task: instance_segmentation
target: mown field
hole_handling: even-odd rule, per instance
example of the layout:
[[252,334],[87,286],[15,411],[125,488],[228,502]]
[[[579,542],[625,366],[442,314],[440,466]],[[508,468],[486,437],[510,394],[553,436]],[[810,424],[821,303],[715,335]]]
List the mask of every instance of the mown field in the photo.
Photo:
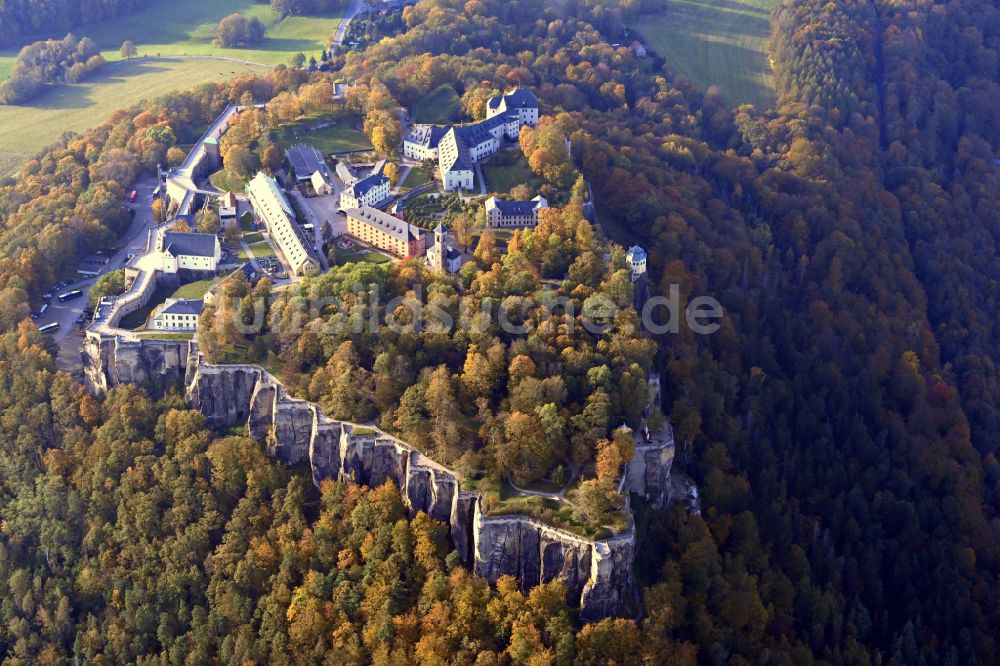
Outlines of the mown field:
[[775,100],[773,82],[767,54],[767,44],[770,32],[770,13],[779,0],[670,0],[666,12],[642,16],[634,27],[666,61],[670,67],[704,87],[715,84],[720,86],[726,100],[734,106],[749,102],[763,109],[773,106]]
[[[112,111],[139,101],[210,81],[225,80],[239,73],[287,62],[297,52],[318,58],[339,24],[340,16],[281,17],[268,5],[246,0],[177,0],[156,5],[98,25],[85,26],[76,32],[94,40],[111,63],[104,71],[81,84],[58,86],[20,107],[0,107],[0,177],[12,173],[24,159],[50,144],[66,131],[80,132],[101,121]],[[267,27],[265,43],[251,49],[229,49],[213,44],[215,26],[221,18],[235,12],[259,18]],[[120,63],[119,49],[124,40],[133,40],[142,58]],[[0,81],[8,76],[16,50],[0,51]],[[167,56],[210,56],[187,59]]]
[[104,120],[113,110],[131,105],[143,99],[154,98],[180,88],[187,88],[211,81],[224,80],[244,71],[264,71],[265,67],[215,59],[150,58],[114,63],[97,75],[80,84],[56,86],[35,98],[27,106],[0,106],[0,176],[13,172],[23,160],[56,141],[65,131],[80,132]]
[[[158,4],[103,23],[83,27],[76,31],[77,36],[87,36],[95,41],[108,61],[120,59],[119,50],[123,41],[132,39],[141,55],[210,55],[228,57],[269,64],[288,63],[292,55],[299,52],[318,58],[341,20],[339,16],[291,16],[283,19],[269,4],[261,4],[248,0],[175,0]],[[213,44],[215,28],[221,18],[235,12],[260,19],[266,27],[266,40],[255,48],[231,49]],[[16,53],[16,49],[0,52],[0,79],[9,73],[10,62]]]

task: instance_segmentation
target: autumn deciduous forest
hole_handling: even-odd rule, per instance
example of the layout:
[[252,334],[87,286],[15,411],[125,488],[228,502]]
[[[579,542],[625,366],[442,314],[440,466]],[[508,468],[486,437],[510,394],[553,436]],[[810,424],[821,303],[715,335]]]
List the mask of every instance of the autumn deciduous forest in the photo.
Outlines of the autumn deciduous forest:
[[[777,109],[728,108],[719,96],[619,47],[624,24],[649,7],[640,2],[508,0],[424,0],[403,11],[405,32],[332,60],[334,73],[284,70],[210,85],[119,112],[85,135],[63,138],[0,186],[0,563],[0,651],[6,663],[119,662],[569,664],[986,664],[1000,661],[1000,331],[995,324],[1000,283],[1000,9],[986,0],[954,0],[942,3],[786,0],[774,15],[771,47],[779,98]],[[272,104],[235,127],[222,148],[268,168],[275,158],[265,130],[305,113],[337,110],[360,117],[376,148],[392,153],[401,129],[392,109],[412,105],[444,84],[453,86],[471,117],[489,94],[518,83],[534,90],[549,121],[522,139],[530,169],[570,186],[576,199],[499,256],[488,239],[453,283],[409,266],[340,268],[301,287],[331,293],[362,277],[404,294],[419,283],[447,301],[458,284],[484,299],[534,293],[541,279],[558,280],[582,299],[599,291],[628,300],[617,254],[606,264],[594,249],[598,236],[647,248],[651,289],[717,297],[727,314],[715,335],[600,340],[536,335],[520,341],[380,332],[357,340],[283,329],[298,296],[290,292],[269,301],[270,345],[289,369],[296,389],[330,409],[356,410],[459,461],[466,441],[484,445],[473,462],[533,477],[537,472],[504,435],[562,422],[566,429],[544,442],[546,454],[593,459],[607,446],[588,425],[634,416],[622,397],[653,369],[662,374],[663,408],[678,437],[675,468],[698,484],[701,515],[675,504],[657,512],[635,503],[640,544],[635,571],[645,614],[581,626],[555,583],[524,593],[506,580],[492,590],[457,564],[441,525],[405,514],[393,488],[313,487],[307,471],[281,468],[245,437],[208,431],[176,394],[156,402],[135,386],[92,397],[52,365],[50,345],[24,317],[82,254],[108,245],[126,226],[118,204],[136,175],[178,156],[180,137],[247,95]],[[577,215],[583,180],[592,186],[598,224],[590,226]],[[331,106],[330,77],[356,82],[340,108]],[[571,151],[535,153],[556,129],[570,138]],[[232,333],[213,326],[204,341],[221,349]],[[533,427],[507,421],[520,403]],[[439,418],[462,428],[431,432],[426,424]],[[536,372],[567,377],[561,388]]]

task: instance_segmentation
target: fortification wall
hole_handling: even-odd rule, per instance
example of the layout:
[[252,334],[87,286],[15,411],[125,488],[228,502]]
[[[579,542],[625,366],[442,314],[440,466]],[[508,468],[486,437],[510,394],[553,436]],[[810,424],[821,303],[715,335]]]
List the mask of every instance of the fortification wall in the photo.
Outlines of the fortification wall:
[[607,539],[590,540],[523,515],[486,515],[478,495],[461,490],[457,475],[401,441],[377,429],[327,418],[315,404],[287,396],[284,387],[261,367],[250,365],[216,366],[192,363],[187,390],[187,401],[204,415],[208,424],[218,429],[247,424],[250,435],[264,442],[269,454],[286,464],[309,463],[315,484],[327,479],[349,481],[375,487],[391,479],[398,488],[410,513],[421,511],[450,525],[450,536],[462,560],[481,576],[493,584],[503,575],[514,575],[525,589],[558,578],[566,585],[570,602],[580,606],[582,618],[589,621],[621,613],[632,582],[631,572],[635,551],[634,529]]

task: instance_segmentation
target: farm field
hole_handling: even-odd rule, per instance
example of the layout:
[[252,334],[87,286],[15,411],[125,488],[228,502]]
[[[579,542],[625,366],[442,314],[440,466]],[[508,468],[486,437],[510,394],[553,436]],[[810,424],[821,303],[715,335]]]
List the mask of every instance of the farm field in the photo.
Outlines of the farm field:
[[703,87],[716,84],[721,87],[724,98],[733,106],[743,103],[753,103],[760,109],[772,107],[775,102],[774,87],[767,52],[770,29],[770,15],[779,0],[669,0],[666,12],[642,16],[634,27],[659,54],[665,58],[668,66]]
[[23,160],[56,141],[66,131],[81,132],[101,122],[114,110],[182,88],[193,87],[209,81],[224,80],[244,71],[263,71],[263,67],[216,59],[149,58],[111,64],[95,76],[80,84],[56,86],[40,95],[24,106],[0,106],[0,177],[13,172]]
[[413,122],[424,124],[447,124],[456,120],[461,114],[459,97],[451,85],[443,84],[424,97],[413,108]]
[[[141,56],[196,55],[219,56],[275,65],[288,62],[292,55],[299,52],[319,58],[340,21],[340,16],[291,16],[284,18],[268,4],[262,4],[249,0],[176,0],[168,3],[160,3],[102,23],[80,27],[75,34],[92,38],[109,61],[120,59],[119,50],[123,40],[133,40]],[[234,12],[259,19],[266,26],[266,41],[252,48],[226,48],[213,44],[215,29],[220,19]],[[0,78],[5,78],[17,49],[0,52]],[[59,39],[64,35],[48,35]]]

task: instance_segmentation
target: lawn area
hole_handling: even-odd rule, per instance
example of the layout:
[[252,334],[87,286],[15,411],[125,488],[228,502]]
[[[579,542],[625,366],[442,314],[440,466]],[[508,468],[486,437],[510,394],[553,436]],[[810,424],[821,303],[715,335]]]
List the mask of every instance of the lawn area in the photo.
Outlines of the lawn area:
[[346,250],[337,246],[336,249],[336,265],[343,265],[349,263],[365,262],[378,264],[392,261],[391,257],[383,253],[359,246],[355,244],[350,248]]
[[[266,239],[258,242],[250,244],[250,248],[255,258],[262,258],[276,256],[274,251]],[[239,256],[239,261],[248,261],[249,257],[246,252],[247,251],[241,249]]]
[[209,279],[194,282],[183,285],[173,292],[170,298],[201,299],[207,291],[209,291],[218,281],[218,279]]
[[246,182],[241,179],[231,177],[226,170],[222,169],[210,175],[209,179],[213,186],[222,191],[227,192],[241,193],[244,191]]
[[412,167],[406,177],[399,186],[404,189],[411,189],[430,182],[429,180],[420,167]]
[[192,333],[140,333],[138,337],[143,339],[162,340],[189,340],[193,338],[194,334]]
[[541,186],[545,181],[531,170],[522,154],[512,165],[492,165],[487,161],[483,168],[489,191],[500,193],[507,193],[518,184],[526,184],[534,190]]
[[371,143],[366,135],[353,127],[357,120],[330,114],[316,114],[302,117],[291,123],[278,127],[271,131],[270,138],[283,150],[295,144],[305,142],[310,144],[324,154],[339,153],[349,151],[372,149]]
[[456,121],[461,115],[459,96],[450,84],[443,84],[420,100],[414,107],[412,117],[414,123],[431,124],[445,124]]
[[770,13],[779,0],[668,0],[666,12],[642,16],[633,27],[644,36],[650,45],[665,58],[668,66],[704,87],[714,84],[721,86],[724,97],[733,106],[747,102],[755,104],[761,111],[775,104],[774,86],[767,54],[767,45],[770,33]]
[[254,231],[244,234],[244,240],[248,243],[246,244],[252,245],[261,241],[265,240],[264,235],[262,231]]
[[0,106],[0,176],[14,171],[23,160],[51,144],[67,131],[81,132],[103,121],[112,111],[183,88],[190,88],[207,82],[225,80],[245,71],[263,71],[262,67],[215,59],[199,59],[151,58],[110,64],[104,70],[80,84],[55,86],[31,100],[27,106]]
[[[319,57],[340,22],[340,14],[317,16],[290,16],[283,19],[269,4],[246,0],[173,0],[167,3],[157,3],[126,15],[82,27],[72,32],[79,36],[87,36],[94,40],[107,60],[119,60],[122,41],[131,40],[136,44],[140,56],[197,55],[222,56],[272,65],[288,63],[292,55],[298,52]],[[259,19],[266,27],[264,43],[248,48],[226,48],[213,43],[217,24],[223,17],[236,12]],[[1,55],[15,55],[16,49]],[[1,63],[0,74],[7,75]]]

